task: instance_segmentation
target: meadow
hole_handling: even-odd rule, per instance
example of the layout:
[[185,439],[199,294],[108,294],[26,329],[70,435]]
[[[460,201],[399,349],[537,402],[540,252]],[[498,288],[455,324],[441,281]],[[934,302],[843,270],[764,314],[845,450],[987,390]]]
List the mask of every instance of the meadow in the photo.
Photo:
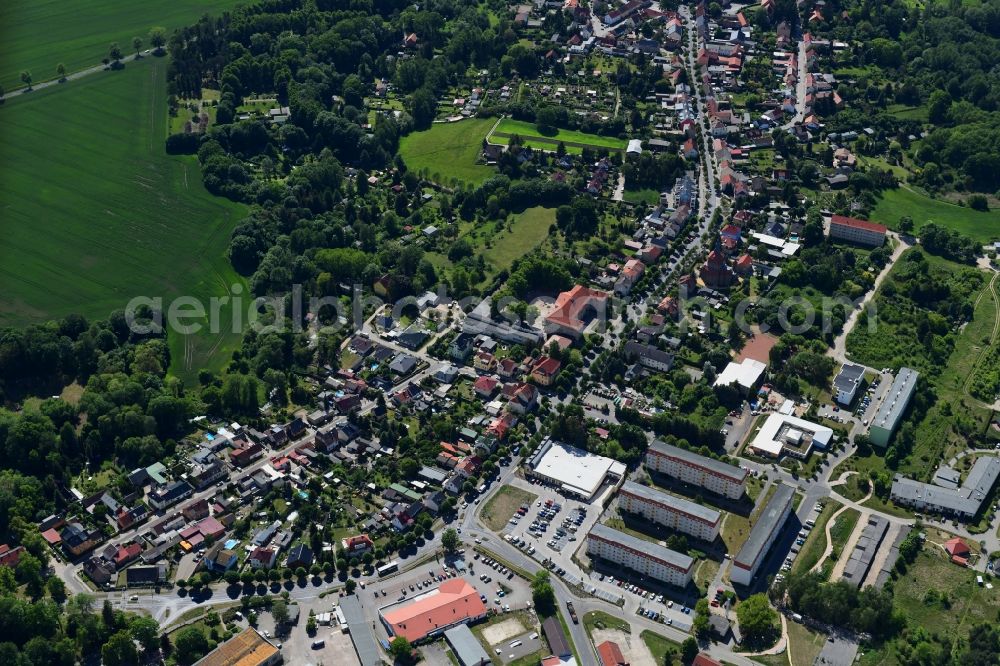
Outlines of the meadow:
[[123,2],[119,0],[86,0],[82,2],[61,2],[57,0],[6,0],[0,4],[0,25],[3,29],[0,45],[0,84],[8,91],[21,85],[19,75],[22,70],[30,70],[36,82],[56,78],[56,68],[59,63],[65,64],[69,72],[100,64],[102,58],[106,57],[111,43],[117,41],[126,54],[130,52],[133,37],[140,37],[148,49],[148,33],[153,26],[164,26],[168,31],[195,23],[205,12],[216,15],[242,4],[245,0],[146,0],[142,2]]
[[537,140],[543,140],[551,144],[553,148],[561,141],[568,145],[573,144],[589,146],[595,148],[605,148],[624,151],[627,145],[627,141],[621,139],[576,131],[571,130],[559,129],[553,134],[544,134],[540,132],[534,123],[505,118],[500,123],[496,131],[503,135],[508,135],[516,134],[525,138],[533,138]]
[[[77,313],[100,319],[138,295],[168,299],[189,294],[206,303],[209,297],[226,294],[232,285],[245,283],[232,269],[226,254],[231,229],[244,214],[246,208],[209,194],[204,188],[195,158],[166,156],[164,149],[166,126],[166,59],[152,58],[128,64],[123,71],[102,73],[9,100],[0,109],[0,158],[11,167],[0,171],[0,232],[5,240],[0,246],[0,325],[21,325]],[[199,367],[219,369],[240,336],[229,333],[169,337],[173,372],[188,379]]]
[[492,167],[477,163],[484,139],[495,121],[487,119],[469,119],[453,123],[437,123],[427,130],[409,134],[401,139],[399,152],[408,168],[418,172],[425,172],[430,179],[446,184],[466,183],[474,186],[480,184],[496,172]]
[[942,200],[931,198],[909,189],[898,188],[884,191],[878,204],[869,216],[871,220],[884,224],[892,229],[898,229],[899,219],[904,216],[912,217],[916,231],[925,224],[932,222],[960,232],[974,239],[984,242],[1000,239],[1000,211],[996,210],[981,212]]

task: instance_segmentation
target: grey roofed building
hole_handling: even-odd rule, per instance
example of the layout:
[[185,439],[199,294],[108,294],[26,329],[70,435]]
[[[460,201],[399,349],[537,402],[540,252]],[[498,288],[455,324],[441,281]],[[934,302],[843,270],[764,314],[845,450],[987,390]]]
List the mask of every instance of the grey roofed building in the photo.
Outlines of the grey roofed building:
[[697,453],[668,444],[660,440],[656,440],[649,446],[650,450],[701,468],[707,469],[719,475],[730,479],[736,482],[741,482],[746,479],[748,472],[741,468]]
[[1000,475],[1000,458],[991,455],[978,457],[963,484],[957,488],[951,485],[944,486],[920,482],[897,474],[894,479],[891,490],[891,499],[896,503],[910,506],[918,510],[927,510],[957,518],[970,519],[977,515],[983,502],[987,498]]
[[553,655],[560,657],[568,656],[572,655],[572,649],[569,643],[558,619],[554,616],[550,616],[543,621],[542,628],[545,636]]
[[916,371],[902,366],[897,374],[889,391],[884,398],[872,420],[869,435],[873,443],[879,446],[885,447],[899,423],[915,390],[919,375]]
[[690,571],[694,563],[693,558],[650,541],[645,540],[607,526],[597,522],[591,530],[590,534],[602,539],[619,544],[683,571]]
[[451,647],[461,666],[486,666],[492,663],[489,656],[466,624],[460,624],[444,632],[445,639]]
[[641,364],[646,367],[664,372],[669,371],[672,366],[674,359],[674,355],[663,351],[654,346],[642,344],[635,341],[628,341],[625,346],[624,351],[627,356],[635,356]]
[[865,368],[859,365],[849,363],[845,363],[835,378],[833,383],[833,387],[836,394],[836,400],[843,405],[849,405],[853,399],[859,386],[864,376]]
[[871,515],[868,520],[859,538],[843,571],[843,579],[856,587],[860,587],[867,576],[875,556],[886,534],[889,524],[887,520],[881,516]]
[[429,482],[440,485],[445,481],[448,475],[444,471],[434,467],[424,466],[418,473],[419,477]]
[[630,493],[644,499],[661,504],[670,506],[677,510],[711,524],[718,524],[721,518],[721,513],[711,507],[693,502],[684,498],[666,493],[653,488],[630,481],[626,481],[621,487],[621,491]]
[[399,353],[389,365],[390,370],[399,375],[406,375],[412,372],[418,362],[416,358],[408,354],[403,353]]
[[[747,539],[734,559],[733,573],[730,578],[735,582],[741,582],[736,580],[735,573],[737,569],[750,570],[749,579],[753,578],[771,546],[783,528],[791,508],[794,497],[794,488],[784,484],[779,484],[775,492],[762,510],[753,526]],[[741,584],[750,584],[748,581]]]
[[372,624],[368,622],[366,616],[356,595],[349,595],[340,599],[340,607],[344,614],[349,628],[349,633],[362,666],[379,666],[383,665],[372,629]]

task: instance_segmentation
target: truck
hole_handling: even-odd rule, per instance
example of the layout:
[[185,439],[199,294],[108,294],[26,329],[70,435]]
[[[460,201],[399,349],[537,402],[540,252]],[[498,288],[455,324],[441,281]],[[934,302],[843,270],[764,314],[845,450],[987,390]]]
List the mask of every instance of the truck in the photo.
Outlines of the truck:
[[567,601],[566,603],[567,609],[569,613],[571,619],[574,624],[579,624],[579,619],[576,612],[572,601]]

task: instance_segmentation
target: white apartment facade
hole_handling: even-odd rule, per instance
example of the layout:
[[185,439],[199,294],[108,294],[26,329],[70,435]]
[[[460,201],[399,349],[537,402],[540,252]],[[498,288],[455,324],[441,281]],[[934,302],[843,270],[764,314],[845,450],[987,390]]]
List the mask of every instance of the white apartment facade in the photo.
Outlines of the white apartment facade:
[[652,522],[711,543],[718,537],[721,525],[721,513],[713,509],[667,493],[632,482],[628,480],[621,488],[618,497],[619,509],[630,513],[639,515]]
[[591,557],[597,557],[644,575],[678,587],[685,587],[691,582],[695,561],[690,557],[656,544],[613,529],[599,523],[594,526],[588,536],[587,551]]
[[698,486],[708,491],[734,500],[742,497],[745,491],[748,474],[746,470],[656,440],[650,445],[645,458],[646,467],[655,471],[678,479],[686,483]]

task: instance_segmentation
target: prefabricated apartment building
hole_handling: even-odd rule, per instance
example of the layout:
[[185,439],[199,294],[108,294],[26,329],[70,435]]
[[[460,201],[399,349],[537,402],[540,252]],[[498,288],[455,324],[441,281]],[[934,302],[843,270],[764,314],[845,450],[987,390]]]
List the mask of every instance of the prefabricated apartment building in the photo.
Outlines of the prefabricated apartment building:
[[646,467],[659,473],[673,477],[716,494],[722,495],[730,499],[738,499],[745,494],[748,471],[738,467],[656,440],[649,446],[645,458]]

